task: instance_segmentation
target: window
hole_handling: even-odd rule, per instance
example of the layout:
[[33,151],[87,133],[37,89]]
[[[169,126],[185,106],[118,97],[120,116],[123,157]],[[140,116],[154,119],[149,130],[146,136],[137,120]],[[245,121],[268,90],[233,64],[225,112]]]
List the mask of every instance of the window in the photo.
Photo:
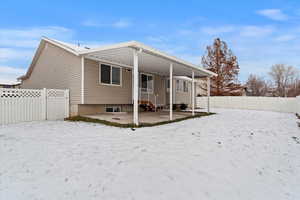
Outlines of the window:
[[176,80],[176,91],[181,92],[188,92],[188,81],[182,80]]
[[170,81],[169,78],[166,82],[166,86],[168,90],[170,87]]
[[183,90],[184,92],[188,92],[188,82],[187,81],[183,81]]
[[101,64],[100,67],[100,83],[104,84],[115,85],[121,85],[121,68],[119,67],[110,66],[110,65]]
[[106,107],[106,112],[121,112],[121,107],[119,106],[113,106],[109,107]]
[[176,91],[181,91],[180,86],[181,81],[180,80],[176,80]]
[[154,93],[153,92],[153,76],[151,75],[145,74],[141,74],[140,83],[140,87],[142,92]]

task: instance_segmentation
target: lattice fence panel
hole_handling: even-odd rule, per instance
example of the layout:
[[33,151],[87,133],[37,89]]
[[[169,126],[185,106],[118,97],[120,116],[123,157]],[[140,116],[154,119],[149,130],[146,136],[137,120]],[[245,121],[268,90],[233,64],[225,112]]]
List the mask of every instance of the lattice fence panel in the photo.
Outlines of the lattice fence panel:
[[7,124],[20,122],[33,121],[44,120],[49,119],[53,120],[62,119],[69,115],[69,90],[44,89],[40,90],[24,89],[0,89],[0,124]]

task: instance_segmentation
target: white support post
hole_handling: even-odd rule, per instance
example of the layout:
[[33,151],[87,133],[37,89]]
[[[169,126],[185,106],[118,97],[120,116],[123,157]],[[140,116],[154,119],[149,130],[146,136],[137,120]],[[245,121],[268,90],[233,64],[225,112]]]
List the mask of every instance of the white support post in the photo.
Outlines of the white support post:
[[194,75],[194,71],[192,71],[192,114],[194,117],[195,113],[195,84]]
[[170,110],[170,120],[173,120],[173,63],[170,63],[170,76],[169,74],[170,78],[170,87],[169,92],[170,100],[169,98],[170,102],[170,107],[169,112]]
[[133,109],[133,123],[137,126],[139,125],[138,114],[138,92],[138,81],[139,77],[138,70],[138,53],[135,49],[133,52],[133,61],[134,67],[133,72],[134,70],[133,77],[133,85],[134,83],[133,92],[134,96]]
[[84,104],[84,76],[85,66],[84,62],[85,60],[84,56],[82,56],[81,59],[81,104]]
[[210,77],[207,77],[207,112],[210,113]]

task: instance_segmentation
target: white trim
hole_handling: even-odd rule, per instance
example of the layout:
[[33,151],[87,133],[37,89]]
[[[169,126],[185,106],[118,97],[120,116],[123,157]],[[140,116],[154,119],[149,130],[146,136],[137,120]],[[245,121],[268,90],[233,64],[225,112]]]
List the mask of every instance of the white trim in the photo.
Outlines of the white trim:
[[[100,63],[99,61],[99,83],[100,85],[111,86],[122,87],[122,67],[118,66],[109,65],[104,63]],[[102,83],[101,76],[101,65],[105,65],[110,67],[110,81],[109,85],[108,83]],[[112,81],[112,68],[119,68],[120,70],[120,84],[113,84]]]
[[194,71],[192,71],[192,114],[194,117],[195,113],[195,86],[194,75]]
[[82,56],[81,61],[81,104],[84,104],[84,80],[85,72],[84,74],[85,68],[85,60],[84,56]]
[[139,107],[138,100],[139,96],[138,94],[139,88],[138,90],[139,77],[138,66],[139,68],[138,61],[138,54],[137,50],[133,50],[133,54],[134,72],[133,74],[134,78],[134,94],[133,111],[133,122],[135,125],[139,125],[138,110],[138,105]]
[[80,54],[75,50],[65,45],[64,44],[54,40],[44,37],[42,37],[42,41],[43,40],[54,45],[59,47],[77,56],[80,56]]
[[111,45],[106,46],[92,49],[80,51],[78,53],[81,55],[83,55],[100,51],[102,51],[114,49],[125,48],[127,47],[137,49],[145,53],[152,54],[169,60],[186,66],[187,67],[193,69],[191,70],[201,71],[201,72],[211,76],[217,76],[217,74],[208,70],[198,67],[200,66],[195,65],[183,60],[178,58],[174,56],[169,55],[153,48],[145,45],[139,42],[135,41],[130,41],[128,42],[127,42]]
[[173,120],[173,63],[170,63],[170,76],[169,74],[170,78],[169,76],[170,82],[170,90],[169,99],[170,97],[169,102],[170,100],[169,111],[170,113],[169,114],[170,120]]
[[101,62],[101,63],[110,65],[117,66],[125,68],[133,69],[133,66],[120,63],[107,60],[100,58],[96,57],[98,56],[89,55],[87,56],[86,57],[86,58],[90,58],[89,59]]
[[[116,49],[125,48],[131,48],[140,50],[140,52],[142,52],[154,55],[169,60],[169,61],[178,63],[192,69],[193,70],[201,72],[211,77],[212,76],[217,76],[217,74],[205,69],[173,56],[168,55],[151,47],[145,45],[141,43],[135,41],[131,41],[112,45],[91,49],[86,49],[86,51],[83,47],[82,50],[78,49],[75,49],[71,46],[63,42],[62,42],[44,37],[42,37],[39,47],[35,54],[28,70],[25,75],[18,78],[19,79],[28,79],[28,77],[33,69],[33,65],[38,56],[37,54],[41,51],[40,46],[41,48],[41,42],[46,42],[50,43],[67,51],[77,56],[82,56],[86,55],[86,57],[90,57],[92,56],[88,54],[100,51]],[[113,65],[119,65],[124,66],[126,65],[124,64],[116,63]],[[106,62],[111,63],[110,61],[102,61],[106,63]],[[128,66],[125,66],[131,68],[133,66]],[[101,58],[97,58],[95,59],[99,59]]]

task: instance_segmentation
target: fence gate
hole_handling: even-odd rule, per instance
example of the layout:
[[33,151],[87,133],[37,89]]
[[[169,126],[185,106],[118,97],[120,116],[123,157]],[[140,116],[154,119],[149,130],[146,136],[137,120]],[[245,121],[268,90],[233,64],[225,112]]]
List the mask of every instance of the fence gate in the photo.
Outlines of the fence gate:
[[63,119],[69,116],[69,90],[43,89],[39,90],[25,89],[0,89],[0,124],[7,124],[21,122],[29,121],[48,120],[46,119],[53,120]]
[[47,118],[47,120],[50,120],[63,119],[69,116],[69,94],[68,90],[67,90],[47,89],[47,102],[46,100],[47,108],[46,112]]

